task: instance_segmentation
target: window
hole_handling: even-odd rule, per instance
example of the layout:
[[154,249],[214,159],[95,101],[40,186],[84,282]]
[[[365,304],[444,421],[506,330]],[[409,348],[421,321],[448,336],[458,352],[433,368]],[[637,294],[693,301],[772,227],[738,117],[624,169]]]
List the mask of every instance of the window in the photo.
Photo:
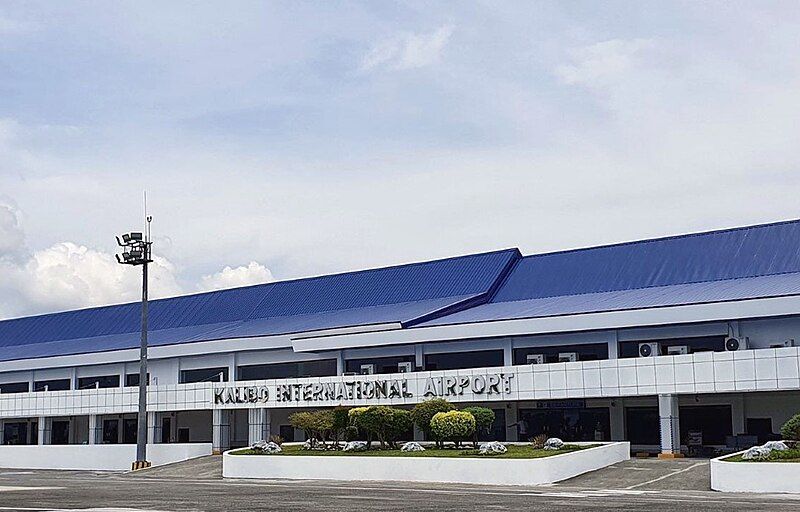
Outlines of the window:
[[0,384],[0,394],[15,393],[21,393],[29,391],[29,382],[16,382],[14,383],[6,383]]
[[337,374],[337,365],[335,359],[283,363],[241,366],[238,369],[239,380],[281,379],[285,378],[310,377],[333,376]]
[[282,439],[286,442],[294,442],[295,438],[294,434],[295,430],[291,425],[279,425],[279,434]]
[[504,357],[503,350],[487,350],[485,351],[459,352],[453,353],[431,354],[425,356],[425,370],[444,370],[487,367],[500,366],[504,366]]
[[228,381],[228,367],[217,367],[215,368],[207,368],[191,370],[182,370],[180,373],[180,383],[189,383],[204,382],[219,381],[221,373],[223,381]]
[[70,379],[58,379],[54,380],[50,380],[38,381],[34,382],[34,391],[37,392],[45,391],[46,388],[49,391],[57,391],[70,390]]
[[[138,386],[139,384],[139,373],[133,373],[129,374],[126,374],[125,379],[125,387]],[[150,385],[150,375],[148,372],[147,377],[147,385]]]
[[102,436],[103,444],[119,444],[119,419],[105,419],[103,421]]
[[398,364],[411,362],[413,367],[415,360],[415,356],[411,355],[407,356],[403,356],[376,358],[368,358],[347,360],[345,366],[346,373],[354,373],[358,374],[362,373],[361,368],[362,365],[374,365],[375,369],[374,373],[378,374],[399,373]]
[[27,422],[12,422],[6,421],[3,425],[4,432],[3,433],[3,444],[8,445],[24,445],[29,444],[29,430]]
[[[610,439],[610,414],[608,408],[577,408],[568,406],[564,408],[552,408],[520,409],[518,428],[519,440],[524,441],[541,434],[577,441],[602,441]],[[551,405],[559,405],[558,402],[551,402]]]
[[530,347],[514,349],[513,354],[513,359],[514,365],[523,365],[528,364],[527,356],[531,354],[540,354],[544,356],[544,363],[553,363],[558,362],[560,353],[577,353],[578,357],[578,361],[584,361],[608,359],[608,346],[605,342],[604,343],[590,344],[555,346]]
[[91,389],[99,387],[100,388],[110,388],[119,387],[120,379],[120,375],[111,375],[109,376],[83,377],[78,379],[78,389]]
[[689,431],[701,432],[703,445],[726,445],[726,436],[732,435],[732,417],[731,406],[723,405],[719,406],[688,406],[679,408],[679,424],[682,442],[686,445]]
[[639,343],[659,343],[662,348],[663,354],[666,354],[666,347],[675,346],[687,346],[690,353],[708,351],[713,351],[720,352],[725,350],[724,345],[725,336],[709,336],[705,337],[678,338],[670,339],[631,341],[619,342],[619,358],[639,357]]

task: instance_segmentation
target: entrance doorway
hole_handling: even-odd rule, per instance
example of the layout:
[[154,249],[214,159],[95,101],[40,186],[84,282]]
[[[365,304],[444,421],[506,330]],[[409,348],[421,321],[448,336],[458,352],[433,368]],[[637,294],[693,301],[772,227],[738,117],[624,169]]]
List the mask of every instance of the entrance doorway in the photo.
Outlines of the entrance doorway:
[[608,408],[574,408],[552,409],[541,408],[543,409],[520,409],[518,428],[520,441],[525,441],[540,434],[544,434],[550,437],[557,437],[569,441],[605,441],[610,439],[610,414]]

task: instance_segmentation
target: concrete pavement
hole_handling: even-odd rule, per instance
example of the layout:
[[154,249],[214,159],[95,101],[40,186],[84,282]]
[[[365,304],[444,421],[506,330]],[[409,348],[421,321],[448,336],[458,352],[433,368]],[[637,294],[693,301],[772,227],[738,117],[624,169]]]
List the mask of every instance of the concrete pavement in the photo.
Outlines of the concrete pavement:
[[526,487],[498,487],[451,484],[409,484],[398,482],[279,481],[223,480],[220,475],[221,457],[206,457],[200,459],[131,474],[113,473],[0,470],[0,512],[10,510],[42,511],[102,508],[179,511],[187,510],[230,511],[280,510],[285,511],[354,511],[435,510],[447,511],[482,510],[630,510],[667,511],[682,507],[692,510],[724,511],[739,510],[800,510],[800,497],[724,494],[708,490],[708,461],[689,459],[673,461],[634,460],[550,486]]

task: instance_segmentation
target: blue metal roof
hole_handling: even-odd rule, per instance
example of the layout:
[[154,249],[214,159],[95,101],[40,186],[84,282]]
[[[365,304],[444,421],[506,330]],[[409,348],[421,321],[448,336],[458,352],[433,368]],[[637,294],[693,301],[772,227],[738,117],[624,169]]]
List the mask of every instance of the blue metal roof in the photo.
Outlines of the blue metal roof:
[[492,299],[485,304],[426,322],[421,326],[525,318],[734,300],[795,294],[800,293],[800,220],[776,223],[567,251],[527,256],[518,261]]
[[[440,310],[453,311],[463,302],[466,306],[477,297],[489,297],[507,272],[521,256],[516,249],[500,251],[405,265],[264,284],[152,301],[150,305],[150,338],[154,346],[235,337],[273,335],[370,324],[396,322],[401,323],[433,315]],[[137,346],[141,311],[139,303],[132,303],[0,321],[0,360],[41,357],[133,348]]]

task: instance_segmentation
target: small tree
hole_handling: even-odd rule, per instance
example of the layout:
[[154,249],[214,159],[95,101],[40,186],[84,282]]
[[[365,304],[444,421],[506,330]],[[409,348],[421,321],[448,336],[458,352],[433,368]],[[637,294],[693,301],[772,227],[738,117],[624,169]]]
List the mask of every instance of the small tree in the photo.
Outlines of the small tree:
[[473,437],[473,444],[476,449],[478,446],[478,434],[481,432],[488,434],[491,432],[491,428],[495,420],[495,414],[493,410],[483,407],[467,407],[462,410],[471,414],[475,419],[476,425]]
[[339,443],[345,436],[346,431],[349,425],[349,409],[345,407],[335,407],[332,412],[332,429],[334,445],[337,450],[339,447]]
[[432,418],[430,423],[432,432],[436,439],[440,441],[448,440],[454,442],[456,447],[459,447],[461,442],[473,436],[476,426],[476,421],[474,416],[468,412],[453,410],[446,412],[439,412]]
[[366,436],[369,449],[373,440],[378,440],[382,449],[387,447],[396,448],[398,439],[413,425],[409,411],[382,406],[370,406],[372,407],[350,409],[349,416],[351,425],[355,426],[361,434]]
[[289,421],[293,428],[302,430],[313,448],[314,445],[314,419],[311,412],[304,411],[294,413],[289,416]]
[[[428,437],[432,437],[431,424],[431,420],[437,413],[450,411],[455,409],[452,403],[439,397],[416,404],[411,411],[411,417],[413,421]],[[441,447],[441,442],[436,440],[437,447]]]
[[789,441],[800,441],[800,414],[796,414],[791,418],[782,426],[781,430],[781,434],[783,439]]
[[303,430],[312,448],[313,448],[317,440],[327,449],[326,439],[330,438],[334,428],[334,415],[332,410],[319,410],[317,411],[305,411],[292,414],[289,419],[293,427]]

